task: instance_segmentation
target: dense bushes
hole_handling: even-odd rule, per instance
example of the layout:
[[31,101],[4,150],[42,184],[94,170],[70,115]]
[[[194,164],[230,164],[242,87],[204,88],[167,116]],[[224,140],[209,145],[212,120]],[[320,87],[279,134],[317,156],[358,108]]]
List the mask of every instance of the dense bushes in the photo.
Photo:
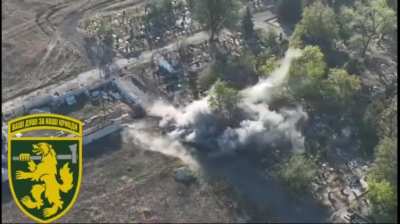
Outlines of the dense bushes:
[[298,22],[300,20],[303,6],[302,5],[302,1],[300,0],[292,1],[294,0],[280,0],[278,1],[277,10],[277,14],[280,21],[294,24]]
[[323,86],[322,92],[323,98],[329,100],[327,101],[332,102],[336,105],[343,108],[350,105],[354,96],[355,92],[359,91],[361,87],[361,83],[360,78],[354,75],[350,75],[343,69],[330,69],[327,79],[323,81],[322,88]]
[[317,45],[322,49],[324,53],[328,52],[331,48],[335,40],[338,36],[339,29],[338,25],[336,21],[336,16],[331,8],[323,4],[319,1],[315,1],[314,3],[304,9],[303,15],[301,20],[296,26],[291,38],[291,44],[294,46]]
[[235,114],[238,109],[238,104],[240,101],[240,96],[238,91],[228,86],[225,82],[218,80],[213,86],[211,90],[210,90],[208,102],[212,110],[218,115],[222,118],[228,121],[232,120]]
[[294,60],[289,71],[289,89],[295,98],[300,99],[304,99],[316,108],[328,107],[330,109],[344,109],[352,104],[354,94],[361,89],[361,82],[358,76],[348,74],[346,70],[334,68],[328,69],[324,59],[324,56],[318,46],[306,46],[303,50],[302,56],[299,58]]
[[287,185],[290,189],[297,193],[307,192],[310,188],[312,180],[315,178],[317,171],[317,166],[315,158],[310,158],[303,154],[292,154],[289,160],[282,164],[279,169],[278,174]]
[[368,197],[372,205],[372,215],[377,222],[395,222],[397,217],[397,164],[397,138],[393,138],[385,137],[380,141],[375,150],[375,159],[373,167],[372,167],[368,176],[368,184],[369,188]]

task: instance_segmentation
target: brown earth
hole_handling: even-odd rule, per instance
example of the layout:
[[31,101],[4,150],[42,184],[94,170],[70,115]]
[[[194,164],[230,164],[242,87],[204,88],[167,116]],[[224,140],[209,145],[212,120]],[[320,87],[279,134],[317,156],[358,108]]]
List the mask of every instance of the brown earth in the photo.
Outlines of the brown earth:
[[[221,183],[215,183],[206,182],[201,178],[189,185],[177,182],[174,177],[174,169],[183,165],[180,160],[155,152],[142,150],[140,146],[130,143],[123,143],[119,134],[114,134],[84,149],[85,153],[84,173],[79,196],[73,208],[63,217],[56,221],[63,222],[117,222],[121,223],[132,222],[235,222],[234,202],[227,195],[227,188],[222,187]],[[31,222],[17,207],[8,192],[3,192],[2,211],[2,222]]]
[[142,0],[116,0],[112,1],[104,0],[95,1],[89,0],[33,0],[29,1],[21,0],[6,0],[2,2],[2,81],[2,102],[27,93],[37,89],[65,79],[72,78],[81,72],[88,70],[92,67],[85,48],[85,42],[82,35],[76,29],[81,19],[93,14],[108,10],[113,6],[116,10],[121,4],[125,7],[132,7],[142,2]]

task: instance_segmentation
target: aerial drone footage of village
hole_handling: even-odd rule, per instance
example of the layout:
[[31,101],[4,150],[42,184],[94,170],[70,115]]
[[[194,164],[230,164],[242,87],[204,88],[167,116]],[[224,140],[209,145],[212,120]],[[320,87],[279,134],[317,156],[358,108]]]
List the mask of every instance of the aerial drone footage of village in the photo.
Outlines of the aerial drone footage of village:
[[[2,7],[2,223],[22,223],[33,222],[13,196],[14,188],[10,181],[19,176],[10,171],[9,122],[24,115],[45,114],[65,115],[83,122],[82,149],[82,173],[76,200],[55,222],[63,223],[291,223],[397,223],[397,0],[107,0],[2,0]],[[38,132],[17,134],[17,136],[68,136],[64,131]],[[61,180],[69,179],[64,168],[59,164]],[[47,191],[40,198],[51,204]],[[76,154],[65,157],[56,157],[74,159]],[[25,201],[26,212],[31,205]]]

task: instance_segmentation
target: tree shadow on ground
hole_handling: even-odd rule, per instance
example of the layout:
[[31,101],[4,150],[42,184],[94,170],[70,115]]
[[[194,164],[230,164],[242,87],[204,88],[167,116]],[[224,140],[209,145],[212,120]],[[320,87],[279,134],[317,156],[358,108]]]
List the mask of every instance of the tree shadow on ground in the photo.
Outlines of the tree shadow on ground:
[[261,161],[259,153],[255,153],[255,150],[247,149],[246,153],[234,153],[214,158],[200,155],[199,160],[206,175],[213,179],[224,179],[227,183],[233,187],[245,207],[244,209],[249,216],[251,222],[319,222],[319,223],[328,221],[329,215],[328,208],[322,205],[309,194],[303,194],[299,195],[291,194],[285,185],[271,175],[266,173]]

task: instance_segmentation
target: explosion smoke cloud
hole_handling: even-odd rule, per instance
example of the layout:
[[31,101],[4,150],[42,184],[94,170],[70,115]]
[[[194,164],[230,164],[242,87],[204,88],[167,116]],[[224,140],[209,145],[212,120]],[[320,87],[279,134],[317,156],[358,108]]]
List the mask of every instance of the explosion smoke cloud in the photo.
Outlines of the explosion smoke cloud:
[[197,162],[191,155],[187,150],[179,141],[172,138],[155,133],[150,132],[146,130],[146,124],[143,122],[136,122],[136,123],[129,125],[124,131],[123,139],[127,142],[131,141],[137,144],[142,145],[145,150],[155,151],[160,152],[166,155],[178,158],[183,162],[189,166],[192,170],[196,170],[200,167]]
[[277,111],[270,110],[268,104],[273,99],[274,95],[284,83],[286,81],[291,62],[295,58],[301,56],[301,51],[296,49],[289,49],[282,60],[279,67],[275,70],[265,79],[260,80],[258,83],[241,91],[242,99],[239,106],[245,114],[244,118],[237,127],[231,127],[221,128],[217,118],[213,115],[208,103],[208,97],[195,101],[186,106],[180,108],[176,108],[164,102],[155,102],[148,110],[150,115],[161,117],[160,127],[170,129],[169,136],[174,139],[199,143],[206,143],[215,142],[217,147],[222,151],[231,151],[240,148],[244,148],[247,144],[258,145],[262,150],[266,145],[283,138],[290,141],[293,149],[297,151],[304,151],[304,138],[296,126],[302,120],[307,119],[307,115],[299,105],[297,108],[284,108]]

